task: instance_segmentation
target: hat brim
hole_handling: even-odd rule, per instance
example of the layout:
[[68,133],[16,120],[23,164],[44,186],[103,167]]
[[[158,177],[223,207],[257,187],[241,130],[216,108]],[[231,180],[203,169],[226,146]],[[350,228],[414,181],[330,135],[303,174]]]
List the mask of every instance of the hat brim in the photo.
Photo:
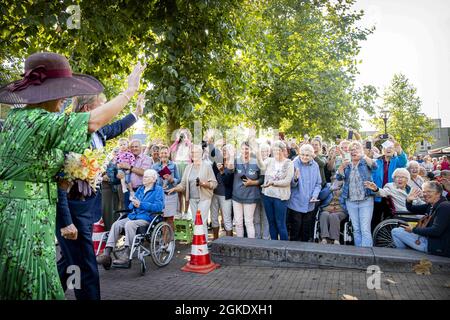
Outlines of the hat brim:
[[15,105],[34,104],[54,100],[76,96],[87,95],[94,95],[103,92],[104,87],[101,82],[92,76],[81,74],[72,74],[72,77],[64,78],[49,78],[39,85],[31,85],[24,89],[19,91],[11,92],[8,88],[8,84],[0,88],[0,103]]

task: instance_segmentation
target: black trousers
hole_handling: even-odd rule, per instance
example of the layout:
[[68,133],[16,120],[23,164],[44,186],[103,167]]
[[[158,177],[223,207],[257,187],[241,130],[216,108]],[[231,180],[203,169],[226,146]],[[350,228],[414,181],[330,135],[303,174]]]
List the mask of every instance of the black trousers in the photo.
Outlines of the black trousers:
[[382,197],[381,202],[374,202],[374,209],[371,224],[371,231],[373,232],[376,226],[382,221],[392,216],[392,212],[390,208],[387,203],[386,199]]
[[313,230],[314,226],[315,214],[316,210],[305,213],[298,212],[288,208],[287,221],[288,230],[289,236],[289,241],[301,241],[305,242],[312,241],[313,237]]
[[[61,250],[61,257],[57,263],[58,272],[63,289],[67,290],[68,285],[75,285],[74,292],[77,300],[100,300],[100,285],[98,269],[92,241],[92,226],[95,213],[95,208],[98,204],[98,199],[94,198],[87,201],[73,201],[63,197],[59,196],[58,201],[57,210],[63,210],[68,207],[74,224],[78,231],[78,236],[76,240],[69,240],[62,237],[60,230],[62,227],[57,221],[56,230],[56,234]],[[80,286],[77,289],[77,281]],[[79,280],[74,278],[78,276]]]

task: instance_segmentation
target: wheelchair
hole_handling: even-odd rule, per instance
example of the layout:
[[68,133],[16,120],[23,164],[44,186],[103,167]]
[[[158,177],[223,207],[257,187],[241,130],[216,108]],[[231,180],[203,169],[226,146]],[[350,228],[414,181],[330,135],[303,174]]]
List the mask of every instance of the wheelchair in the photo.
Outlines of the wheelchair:
[[417,223],[424,215],[416,215],[410,212],[406,211],[396,211],[392,201],[390,198],[386,198],[388,202],[388,205],[391,210],[391,214],[389,218],[380,222],[374,229],[373,234],[373,246],[378,247],[396,248],[392,238],[392,234],[391,232],[393,229],[405,224],[413,225]]
[[[155,214],[149,225],[140,227],[136,230],[136,234],[131,244],[129,259],[130,263],[128,269],[131,265],[132,258],[137,258],[140,263],[140,272],[142,276],[146,273],[147,267],[146,257],[150,256],[154,264],[158,267],[163,267],[169,264],[175,252],[175,242],[174,231],[168,223],[163,221],[162,212]],[[96,254],[98,255],[103,243],[107,242],[109,231],[103,233]],[[114,212],[121,214],[116,221],[126,218],[131,211],[132,210],[121,210]],[[111,267],[116,267],[113,263]],[[125,234],[123,230],[122,232],[123,236]]]
[[[341,221],[340,236],[340,237],[339,241],[345,245],[352,245],[353,243],[353,229],[349,217],[348,217]],[[320,215],[322,210],[319,206],[319,208],[315,217],[313,236],[313,241],[317,243],[320,241]]]

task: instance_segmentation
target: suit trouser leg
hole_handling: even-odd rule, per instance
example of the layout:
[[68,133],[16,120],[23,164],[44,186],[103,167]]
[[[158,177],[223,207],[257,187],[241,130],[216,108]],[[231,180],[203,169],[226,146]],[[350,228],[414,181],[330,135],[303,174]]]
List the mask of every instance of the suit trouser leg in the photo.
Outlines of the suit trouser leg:
[[67,281],[73,277],[79,269],[80,280],[79,278],[80,287],[76,289],[76,280],[70,282],[75,285],[74,292],[77,300],[100,300],[100,286],[98,270],[92,242],[92,230],[90,225],[82,224],[73,221],[78,230],[78,236],[77,240],[69,240],[62,238],[60,234],[57,235],[61,250],[61,258],[57,264],[61,282],[64,290],[66,290],[68,285]]
[[136,232],[139,227],[144,226],[148,226],[149,222],[145,220],[129,220],[124,224],[126,240],[125,241],[125,246],[132,247],[134,238],[136,236]]

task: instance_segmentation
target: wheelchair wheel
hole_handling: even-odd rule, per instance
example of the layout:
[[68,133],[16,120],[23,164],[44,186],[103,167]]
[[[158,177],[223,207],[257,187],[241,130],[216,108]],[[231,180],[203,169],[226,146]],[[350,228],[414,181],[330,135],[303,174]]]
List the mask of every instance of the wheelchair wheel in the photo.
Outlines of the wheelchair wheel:
[[395,248],[395,245],[393,241],[391,231],[399,226],[399,222],[401,222],[401,220],[395,219],[387,219],[378,224],[375,228],[373,234],[373,245],[377,247],[380,247]]
[[159,222],[153,230],[151,235],[150,246],[150,251],[151,257],[154,263],[159,267],[169,264],[174,254],[175,250],[175,245],[174,232],[170,225],[166,222]]
[[344,230],[343,237],[344,237],[343,241],[345,245],[352,245],[353,243],[353,228],[350,221],[344,223]]
[[313,239],[315,243],[318,243],[320,241],[320,237],[319,233],[320,227],[319,222],[317,219],[314,224]]

